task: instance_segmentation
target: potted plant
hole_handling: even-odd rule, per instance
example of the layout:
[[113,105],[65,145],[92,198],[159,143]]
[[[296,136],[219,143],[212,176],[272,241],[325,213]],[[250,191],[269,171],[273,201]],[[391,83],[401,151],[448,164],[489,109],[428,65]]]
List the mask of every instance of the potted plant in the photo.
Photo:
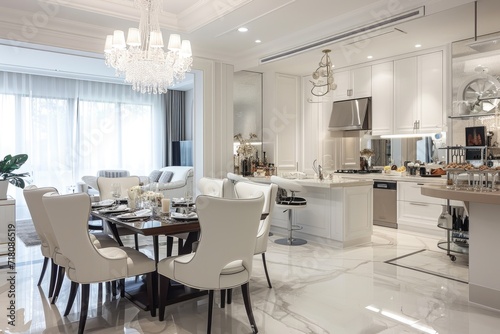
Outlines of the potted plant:
[[25,180],[22,178],[30,175],[27,172],[18,174],[13,172],[22,166],[26,162],[28,158],[28,154],[19,154],[14,156],[10,155],[5,156],[3,160],[0,161],[0,199],[6,199],[7,188],[9,183],[13,184],[13,185],[22,189],[25,187]]

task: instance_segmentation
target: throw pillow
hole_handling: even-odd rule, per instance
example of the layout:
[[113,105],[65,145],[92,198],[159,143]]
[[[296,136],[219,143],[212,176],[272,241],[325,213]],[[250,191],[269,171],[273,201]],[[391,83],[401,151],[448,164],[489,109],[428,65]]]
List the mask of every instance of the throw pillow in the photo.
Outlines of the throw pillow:
[[150,182],[158,182],[162,174],[162,171],[156,170],[154,170],[149,174],[149,178]]
[[158,181],[160,183],[169,183],[171,180],[173,176],[173,172],[169,171],[163,171]]

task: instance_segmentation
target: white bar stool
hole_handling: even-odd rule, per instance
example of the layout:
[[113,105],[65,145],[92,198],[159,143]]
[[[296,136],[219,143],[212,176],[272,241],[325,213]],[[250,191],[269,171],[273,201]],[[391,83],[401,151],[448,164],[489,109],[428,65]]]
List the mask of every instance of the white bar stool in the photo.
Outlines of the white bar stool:
[[[293,231],[302,229],[302,226],[296,225],[293,224],[293,210],[306,208],[307,204],[307,200],[304,198],[295,196],[295,193],[303,191],[303,186],[294,181],[275,176],[271,176],[271,182],[275,184],[280,188],[286,191],[286,196],[278,196],[276,199],[276,207],[288,211],[288,217],[289,221],[288,228],[289,236],[286,238],[277,239],[275,243],[283,245],[287,245],[294,246],[307,244],[306,240],[293,237]],[[291,196],[288,196],[288,191],[291,191]]]

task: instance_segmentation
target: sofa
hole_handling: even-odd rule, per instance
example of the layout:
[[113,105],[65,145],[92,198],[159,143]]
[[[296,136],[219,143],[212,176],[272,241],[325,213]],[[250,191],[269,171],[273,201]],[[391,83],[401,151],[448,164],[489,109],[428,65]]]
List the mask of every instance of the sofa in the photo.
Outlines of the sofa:
[[149,190],[163,192],[164,197],[173,198],[181,198],[187,195],[193,196],[193,176],[194,174],[192,166],[167,166],[151,172],[145,180],[143,187],[144,192]]

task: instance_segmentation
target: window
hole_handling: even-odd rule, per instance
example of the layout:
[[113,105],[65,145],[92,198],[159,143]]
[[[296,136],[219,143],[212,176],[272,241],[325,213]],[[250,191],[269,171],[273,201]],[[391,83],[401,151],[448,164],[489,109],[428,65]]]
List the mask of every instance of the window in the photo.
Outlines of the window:
[[[27,162],[20,171],[30,172],[32,183],[38,186],[55,186],[60,193],[65,193],[85,175],[95,175],[99,169],[125,169],[130,171],[132,175],[148,175],[150,171],[163,164],[165,153],[165,121],[164,103],[161,95],[136,94],[130,87],[125,85],[58,78],[6,72],[0,72],[0,159],[9,154],[27,153],[29,157]],[[17,219],[25,219],[29,217],[21,190],[10,186],[9,194],[16,198]]]

